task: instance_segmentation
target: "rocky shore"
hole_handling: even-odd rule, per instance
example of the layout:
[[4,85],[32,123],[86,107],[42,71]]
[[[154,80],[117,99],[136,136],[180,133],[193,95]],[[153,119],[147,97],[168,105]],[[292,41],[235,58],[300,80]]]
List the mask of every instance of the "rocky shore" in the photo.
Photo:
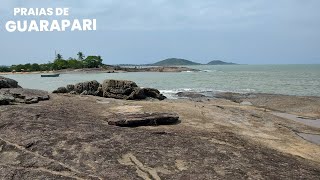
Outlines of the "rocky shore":
[[165,95],[160,94],[159,90],[152,88],[142,88],[138,87],[136,83],[131,81],[121,80],[112,80],[108,79],[110,80],[106,80],[101,84],[94,80],[75,84],[75,85],[70,84],[65,87],[61,87],[53,91],[53,93],[65,93],[85,95],[90,95],[103,97],[108,98],[122,99],[129,100],[140,100],[148,98],[154,98],[160,100],[166,99]]
[[19,86],[17,81],[7,78],[0,76],[0,105],[10,105],[19,103],[23,103],[28,104],[37,103],[40,101],[49,100],[49,93],[44,91],[38,90],[24,89]]
[[[85,82],[80,85],[73,85],[63,88],[64,93],[48,94],[50,98],[33,104],[28,104],[18,99],[28,99],[28,94],[15,96],[16,92],[24,90],[10,79],[0,78],[0,92],[5,91],[7,96],[12,95],[11,101],[6,105],[0,105],[0,179],[7,179],[320,179],[320,146],[299,136],[298,133],[320,135],[320,129],[274,115],[274,111],[293,114],[305,117],[319,117],[320,98],[259,94],[221,94],[219,98],[209,98],[202,96],[196,96],[189,99],[163,100],[150,96],[143,98],[127,98],[138,92],[147,94],[133,82],[107,80],[100,85],[98,82]],[[40,99],[44,94],[31,90],[27,90],[35,98]],[[133,126],[125,127],[131,123],[138,123]],[[12,84],[8,87],[1,84]],[[115,99],[115,95],[120,97]]]

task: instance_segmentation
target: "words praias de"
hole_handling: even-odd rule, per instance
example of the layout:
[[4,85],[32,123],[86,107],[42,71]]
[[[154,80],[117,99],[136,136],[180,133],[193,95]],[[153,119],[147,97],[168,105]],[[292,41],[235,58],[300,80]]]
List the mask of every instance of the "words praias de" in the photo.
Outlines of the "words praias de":
[[[28,20],[8,21],[5,26],[8,32],[42,32],[49,31],[47,32],[60,31],[93,31],[97,30],[97,19],[75,19],[71,20],[67,19],[62,19],[60,20]],[[14,16],[42,16],[40,17],[47,16],[69,16],[69,8],[14,8]]]

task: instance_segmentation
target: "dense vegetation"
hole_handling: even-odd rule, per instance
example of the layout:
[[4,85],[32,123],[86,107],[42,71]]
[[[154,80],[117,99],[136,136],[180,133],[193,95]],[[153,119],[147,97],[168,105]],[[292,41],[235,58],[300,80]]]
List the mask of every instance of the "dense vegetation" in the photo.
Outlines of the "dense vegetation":
[[92,68],[98,68],[102,66],[103,66],[102,60],[101,56],[89,56],[85,57],[83,53],[81,52],[77,53],[78,58],[76,59],[71,57],[67,60],[63,59],[62,55],[61,54],[57,54],[55,59],[53,62],[49,62],[45,64],[39,64],[35,63],[33,64],[27,63],[29,64],[23,64],[8,66],[0,66],[0,72],[23,72],[44,71],[58,70],[67,69],[71,69]]

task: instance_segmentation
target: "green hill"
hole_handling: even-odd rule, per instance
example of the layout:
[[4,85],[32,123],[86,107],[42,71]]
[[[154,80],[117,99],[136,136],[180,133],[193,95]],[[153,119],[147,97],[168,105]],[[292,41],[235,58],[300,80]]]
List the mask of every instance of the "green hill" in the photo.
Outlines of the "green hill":
[[170,59],[166,59],[155,63],[150,65],[157,66],[172,66],[187,65],[200,65],[200,63],[198,63],[184,59],[172,58],[168,58]]
[[231,63],[218,60],[214,60],[206,64],[209,65],[235,65],[235,63]]

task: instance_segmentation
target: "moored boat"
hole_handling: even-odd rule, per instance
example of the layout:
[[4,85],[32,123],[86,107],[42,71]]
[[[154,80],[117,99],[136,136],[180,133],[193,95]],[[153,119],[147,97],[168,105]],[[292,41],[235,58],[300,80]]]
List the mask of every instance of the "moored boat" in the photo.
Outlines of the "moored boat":
[[59,74],[45,74],[41,75],[41,77],[59,77],[61,75]]

